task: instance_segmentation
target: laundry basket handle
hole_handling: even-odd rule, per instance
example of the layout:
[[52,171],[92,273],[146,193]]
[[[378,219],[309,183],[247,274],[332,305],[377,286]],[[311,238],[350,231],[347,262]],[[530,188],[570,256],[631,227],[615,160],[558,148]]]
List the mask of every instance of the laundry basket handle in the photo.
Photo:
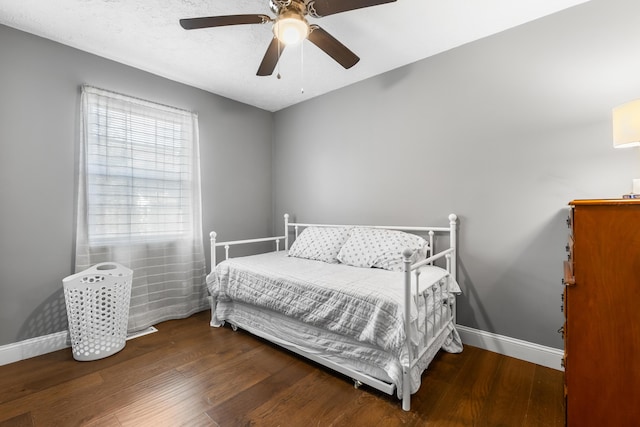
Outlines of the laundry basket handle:
[[113,270],[118,268],[119,266],[116,264],[110,262],[106,262],[104,263],[100,263],[94,266],[95,269],[100,271],[109,270]]

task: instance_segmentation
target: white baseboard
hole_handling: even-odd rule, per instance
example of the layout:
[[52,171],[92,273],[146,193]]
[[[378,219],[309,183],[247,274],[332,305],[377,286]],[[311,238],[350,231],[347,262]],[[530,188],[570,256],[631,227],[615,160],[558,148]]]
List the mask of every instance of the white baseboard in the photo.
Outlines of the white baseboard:
[[0,346],[0,366],[26,359],[70,347],[69,336],[68,330],[59,332],[14,343],[8,345]]
[[562,371],[561,361],[564,354],[564,350],[544,346],[513,338],[487,332],[460,325],[456,326],[460,334],[463,343],[501,354]]
[[[0,366],[20,361],[70,347],[69,331],[59,332],[14,343],[8,345],[0,346]],[[144,330],[133,333],[127,336],[127,340],[136,338],[158,331],[152,326]]]
[[[483,331],[464,326],[458,324],[457,328],[461,336],[463,343],[533,363],[559,370],[564,370],[561,366],[561,360],[564,354],[563,350],[544,346],[504,336]],[[70,347],[68,330],[7,345],[0,346],[0,366],[37,356],[62,349]],[[133,334],[126,339],[131,339],[158,331],[153,326],[149,329]]]

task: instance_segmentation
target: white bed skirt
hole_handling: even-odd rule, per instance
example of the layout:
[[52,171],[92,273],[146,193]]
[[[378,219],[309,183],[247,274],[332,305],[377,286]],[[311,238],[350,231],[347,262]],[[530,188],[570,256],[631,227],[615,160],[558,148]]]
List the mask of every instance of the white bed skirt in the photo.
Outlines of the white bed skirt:
[[[389,385],[389,395],[395,390],[398,398],[402,399],[402,367],[400,362],[407,363],[406,353],[396,357],[388,352],[341,335],[299,322],[276,312],[240,302],[219,302],[213,299],[211,326],[219,327],[224,325],[225,321],[231,324],[297,353],[322,359],[358,372]],[[417,362],[411,372],[411,394],[415,393],[420,387],[422,375],[441,347],[447,352],[458,353],[462,351],[462,342],[457,331],[450,323]]]

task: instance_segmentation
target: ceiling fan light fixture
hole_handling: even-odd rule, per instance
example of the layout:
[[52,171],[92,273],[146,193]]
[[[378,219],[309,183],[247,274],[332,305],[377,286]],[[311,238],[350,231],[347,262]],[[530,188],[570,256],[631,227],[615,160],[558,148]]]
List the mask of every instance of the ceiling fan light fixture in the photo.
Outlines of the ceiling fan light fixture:
[[306,39],[309,33],[309,26],[306,20],[301,16],[297,14],[282,14],[277,20],[273,26],[273,31],[275,36],[278,40],[286,45],[294,45]]

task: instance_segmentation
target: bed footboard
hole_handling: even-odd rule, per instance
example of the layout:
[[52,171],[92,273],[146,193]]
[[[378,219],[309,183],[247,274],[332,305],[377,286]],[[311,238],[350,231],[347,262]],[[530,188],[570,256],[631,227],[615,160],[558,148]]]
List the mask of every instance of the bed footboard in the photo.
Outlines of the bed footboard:
[[[411,343],[415,341],[421,341],[426,343],[424,350],[431,348],[433,343],[441,339],[443,335],[447,333],[449,324],[455,325],[456,313],[455,298],[452,294],[449,285],[450,281],[435,283],[428,289],[420,293],[420,268],[427,265],[432,265],[434,261],[444,257],[446,261],[446,269],[451,277],[455,282],[456,274],[456,237],[457,217],[454,213],[449,218],[449,235],[450,239],[449,248],[433,255],[422,261],[412,264],[411,257],[414,252],[407,248],[403,253],[404,273],[404,283],[405,289],[404,298],[405,334],[407,338],[407,345],[408,363],[403,366],[403,391],[402,406],[405,411],[410,411],[411,387],[411,371],[420,360],[423,354],[414,354]],[[425,296],[431,297],[434,304],[434,308],[431,319],[425,319],[432,322],[432,329],[424,328],[424,336],[414,338],[412,330],[409,326],[411,322],[411,312],[410,307]],[[415,288],[412,289],[411,274],[415,274]],[[435,301],[442,301],[438,308],[435,308]],[[444,305],[445,301],[448,307]]]
[[240,245],[264,242],[268,242],[272,241],[276,243],[276,251],[280,251],[280,241],[286,238],[286,236],[279,236],[263,238],[240,240],[223,242],[217,243],[216,241],[217,233],[213,231],[210,233],[211,251],[211,255],[212,271],[217,264],[216,259],[216,248],[223,246],[225,250],[225,259],[229,258],[230,247],[236,245]]

